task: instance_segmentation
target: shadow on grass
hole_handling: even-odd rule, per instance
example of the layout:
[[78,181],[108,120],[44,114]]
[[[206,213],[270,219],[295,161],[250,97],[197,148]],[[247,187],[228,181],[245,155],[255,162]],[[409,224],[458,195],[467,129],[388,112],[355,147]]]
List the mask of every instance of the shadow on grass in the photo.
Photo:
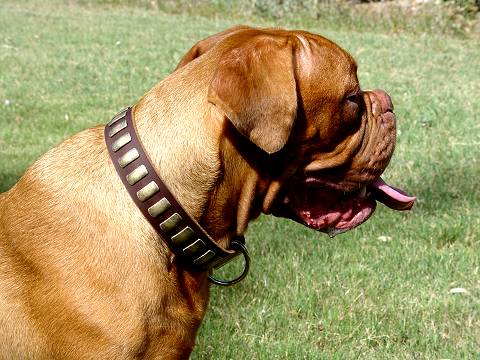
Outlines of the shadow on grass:
[[425,171],[421,174],[418,182],[410,190],[418,199],[418,206],[423,210],[430,212],[436,212],[447,208],[450,210],[461,208],[462,209],[474,207],[474,204],[478,203],[480,198],[480,188],[475,180],[480,178],[480,170],[473,162],[466,166],[456,166],[452,164],[446,164],[430,172]]

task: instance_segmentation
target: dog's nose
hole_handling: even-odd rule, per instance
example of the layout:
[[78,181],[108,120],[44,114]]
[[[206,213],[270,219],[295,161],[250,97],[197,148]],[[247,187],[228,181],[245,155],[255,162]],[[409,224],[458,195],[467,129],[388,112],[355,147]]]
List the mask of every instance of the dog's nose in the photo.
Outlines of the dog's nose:
[[372,90],[372,91],[376,96],[381,106],[381,113],[389,112],[393,112],[394,108],[392,101],[389,95],[382,89],[374,89],[376,90]]

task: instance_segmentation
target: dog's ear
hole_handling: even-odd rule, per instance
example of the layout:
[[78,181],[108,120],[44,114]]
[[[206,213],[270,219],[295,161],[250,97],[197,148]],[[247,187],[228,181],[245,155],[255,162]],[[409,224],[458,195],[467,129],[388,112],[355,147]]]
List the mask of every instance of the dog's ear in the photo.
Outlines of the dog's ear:
[[269,36],[259,36],[242,40],[241,45],[225,52],[222,56],[213,77],[209,90],[208,99],[222,110],[237,130],[260,148],[270,154],[274,153],[282,149],[288,140],[297,113],[297,102],[296,87],[293,64],[293,51],[292,44],[285,38],[276,38]]
[[175,70],[179,69],[208,51],[225,38],[235,32],[241,30],[251,29],[250,27],[242,25],[237,25],[226,30],[208,37],[196,43],[183,57],[180,61]]

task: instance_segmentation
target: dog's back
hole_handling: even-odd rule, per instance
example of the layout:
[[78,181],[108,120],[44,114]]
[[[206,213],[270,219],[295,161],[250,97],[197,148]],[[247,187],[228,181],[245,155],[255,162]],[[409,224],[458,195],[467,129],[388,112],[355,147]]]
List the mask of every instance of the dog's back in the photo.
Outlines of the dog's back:
[[[166,327],[176,337],[165,338],[156,346],[151,346],[151,351],[159,351],[167,357],[178,358],[178,351],[192,348],[196,327],[186,335],[176,319],[164,319],[165,306],[180,308],[177,297],[169,295],[178,287],[173,279],[165,280],[165,274],[158,271],[158,241],[152,237],[152,230],[124,190],[110,163],[101,126],[83,131],[49,151],[30,167],[12,189],[0,195],[0,360],[69,358],[106,359],[149,357],[147,349],[149,336],[161,336]],[[194,310],[192,316],[188,313],[178,319],[179,322],[199,323],[201,317]],[[180,344],[186,337],[189,342],[179,350],[171,344]],[[200,303],[198,312],[203,314],[206,303]]]
[[[88,130],[74,136],[48,152],[33,164],[13,187],[6,192],[0,194],[0,359],[43,359],[52,358],[56,352],[50,345],[52,341],[45,341],[44,336],[53,338],[48,327],[68,312],[77,314],[77,309],[66,309],[62,301],[57,301],[63,297],[71,298],[72,294],[64,291],[72,270],[64,265],[71,261],[77,264],[72,267],[80,268],[79,261],[89,262],[88,258],[84,255],[73,237],[62,235],[75,230],[83,233],[82,241],[87,242],[89,238],[85,224],[88,220],[82,212],[74,207],[84,206],[86,213],[94,213],[101,199],[93,189],[100,191],[98,183],[103,177],[100,172],[106,171],[100,154],[103,142],[102,132],[100,127],[98,131]],[[78,326],[82,317],[78,315],[78,319],[72,318],[65,322],[74,327]],[[55,334],[59,342],[69,331]],[[89,182],[71,180],[89,177]]]

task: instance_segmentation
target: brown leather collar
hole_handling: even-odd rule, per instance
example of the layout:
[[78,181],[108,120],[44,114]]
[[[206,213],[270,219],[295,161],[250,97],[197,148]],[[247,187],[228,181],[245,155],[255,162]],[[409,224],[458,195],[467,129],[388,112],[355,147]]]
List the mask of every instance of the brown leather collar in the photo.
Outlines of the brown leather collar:
[[133,201],[170,249],[182,266],[187,266],[193,270],[208,271],[222,266],[239,254],[243,254],[245,261],[245,267],[243,273],[237,278],[233,280],[219,280],[209,276],[210,281],[219,285],[230,285],[240,281],[247,275],[249,264],[248,252],[245,247],[243,236],[233,239],[229,249],[222,248],[210,237],[198,223],[188,215],[155,171],[145,152],[137,135],[132,120],[132,108],[126,108],[120,112],[106,125],[104,133],[109,154],[116,170]]

